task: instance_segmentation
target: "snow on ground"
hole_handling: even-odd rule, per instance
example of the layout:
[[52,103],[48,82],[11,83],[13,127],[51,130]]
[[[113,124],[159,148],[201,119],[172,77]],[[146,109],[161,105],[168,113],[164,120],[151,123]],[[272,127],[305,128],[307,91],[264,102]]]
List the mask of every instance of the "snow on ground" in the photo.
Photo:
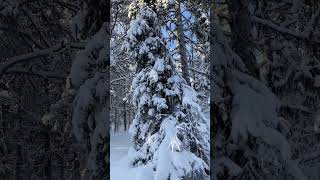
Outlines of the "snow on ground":
[[128,132],[121,132],[119,133],[111,133],[110,146],[110,154],[111,152],[110,158],[111,164],[118,161],[122,158],[127,155],[128,150],[132,145]]
[[153,180],[154,178],[154,174],[152,168],[147,166],[140,166],[136,168],[129,167],[128,158],[128,151],[131,146],[132,148],[132,143],[130,139],[130,136],[128,132],[123,132],[115,133],[111,132],[110,145],[110,180]]
[[152,169],[147,167],[148,166],[142,166],[137,168],[133,168],[129,167],[128,158],[128,151],[131,146],[132,148],[132,144],[128,132],[122,132],[118,133],[111,133],[110,148],[110,179],[113,180],[152,180],[153,176]]

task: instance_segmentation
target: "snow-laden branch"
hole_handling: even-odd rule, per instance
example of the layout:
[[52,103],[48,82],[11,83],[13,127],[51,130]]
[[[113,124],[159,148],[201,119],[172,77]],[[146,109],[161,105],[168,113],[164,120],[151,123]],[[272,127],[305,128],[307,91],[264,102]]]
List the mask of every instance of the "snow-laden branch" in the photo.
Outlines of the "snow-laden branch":
[[110,81],[110,83],[111,85],[116,82],[119,81],[128,79],[130,77],[120,77],[122,78],[118,78]]
[[190,70],[205,76],[208,76],[209,78],[209,74],[205,72],[200,71],[192,67],[189,67]]
[[24,74],[37,76],[49,79],[49,78],[60,79],[64,80],[68,77],[67,76],[60,72],[41,71],[29,71],[25,69],[19,68],[12,68],[14,69],[9,69],[4,73],[7,74]]
[[213,163],[213,173],[214,177],[212,178],[216,178],[216,177],[218,173],[223,171],[223,167],[226,167],[229,171],[229,173],[233,176],[237,176],[244,170],[240,167],[230,159],[228,157],[222,156],[224,157],[221,157],[214,159],[212,165]]
[[320,12],[320,8],[319,8],[316,13],[312,16],[308,24],[307,25],[306,29],[305,27],[303,34],[304,32],[305,36],[309,37],[311,33],[314,28],[314,24],[316,23],[318,18],[319,18]]
[[273,29],[281,33],[287,34],[295,37],[299,39],[300,39],[317,43],[320,43],[320,39],[314,38],[310,38],[309,36],[311,31],[299,32],[294,31],[284,27],[282,27],[268,20],[264,19],[255,16],[252,18],[254,22],[258,23]]
[[4,76],[3,75],[8,69],[9,68],[18,63],[28,61],[34,58],[46,56],[58,53],[68,48],[83,49],[84,47],[84,45],[78,43],[74,43],[66,44],[62,43],[46,49],[39,50],[29,53],[12,57],[10,58],[1,65],[0,66],[0,77]]

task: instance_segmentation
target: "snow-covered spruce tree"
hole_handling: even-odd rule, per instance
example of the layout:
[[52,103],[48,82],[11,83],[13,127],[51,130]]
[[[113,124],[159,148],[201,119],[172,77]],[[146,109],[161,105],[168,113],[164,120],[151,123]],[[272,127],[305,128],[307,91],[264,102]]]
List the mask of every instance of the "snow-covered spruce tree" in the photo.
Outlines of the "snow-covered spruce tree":
[[191,88],[176,70],[168,54],[163,40],[161,36],[160,27],[157,17],[157,9],[156,2],[150,1],[135,2],[131,5],[129,15],[132,19],[128,32],[125,46],[131,56],[137,62],[137,73],[132,84],[132,100],[136,110],[136,115],[130,127],[130,131],[134,147],[129,152],[130,161],[132,166],[146,165],[152,168],[154,172],[154,180],[204,179],[208,176],[209,152],[209,127],[198,103],[196,92]]

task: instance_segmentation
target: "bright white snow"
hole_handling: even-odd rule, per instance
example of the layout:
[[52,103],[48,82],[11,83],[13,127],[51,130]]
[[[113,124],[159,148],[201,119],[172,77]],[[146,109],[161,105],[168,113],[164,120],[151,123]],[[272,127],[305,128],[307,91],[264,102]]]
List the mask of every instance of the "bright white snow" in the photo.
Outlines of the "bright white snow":
[[[154,173],[151,167],[149,166],[142,165],[135,168],[130,167],[129,164],[128,152],[131,147],[132,147],[132,143],[130,139],[130,136],[128,132],[121,132],[114,134],[116,133],[111,132],[110,145],[110,180],[154,180]],[[190,155],[190,153],[185,154],[184,152],[183,155]],[[179,156],[179,153],[175,153],[176,156]],[[186,162],[176,162],[179,163],[188,163]],[[161,167],[166,167],[165,165]],[[164,164],[166,164],[165,161]],[[171,151],[166,151],[169,152]]]
[[154,175],[152,170],[150,167],[144,166],[140,166],[136,168],[133,168],[129,167],[128,155],[128,151],[131,146],[132,148],[132,144],[130,140],[130,136],[128,132],[121,132],[116,134],[112,133],[111,132],[110,145],[110,179],[113,180],[152,180]]

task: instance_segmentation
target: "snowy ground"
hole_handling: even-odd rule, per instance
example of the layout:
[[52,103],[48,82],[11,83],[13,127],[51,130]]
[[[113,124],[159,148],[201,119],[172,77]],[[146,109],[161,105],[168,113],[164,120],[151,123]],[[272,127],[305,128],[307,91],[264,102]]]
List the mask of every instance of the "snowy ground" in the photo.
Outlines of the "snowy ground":
[[126,132],[121,132],[116,134],[112,133],[111,132],[110,149],[110,179],[113,180],[152,180],[153,178],[152,170],[151,169],[144,166],[137,168],[130,168],[128,162],[128,156],[127,156],[129,148],[132,146],[129,134]]
[[118,133],[111,133],[110,150],[111,154],[110,157],[111,165],[115,165],[115,162],[117,162],[127,156],[127,153],[130,146],[131,148],[131,143],[129,135],[127,132],[122,132]]
[[127,154],[128,150],[131,145],[129,134],[125,132],[120,132],[122,133],[116,133],[118,134],[111,133],[110,144],[110,166],[111,180],[116,180],[129,179],[128,169],[129,169],[128,165],[127,164]]
[[111,132],[110,147],[110,180],[153,180],[154,176],[152,168],[145,166],[140,166],[136,168],[133,168],[129,167],[128,158],[128,151],[131,146],[132,148],[132,143],[131,143],[129,134],[126,132],[115,133]]

